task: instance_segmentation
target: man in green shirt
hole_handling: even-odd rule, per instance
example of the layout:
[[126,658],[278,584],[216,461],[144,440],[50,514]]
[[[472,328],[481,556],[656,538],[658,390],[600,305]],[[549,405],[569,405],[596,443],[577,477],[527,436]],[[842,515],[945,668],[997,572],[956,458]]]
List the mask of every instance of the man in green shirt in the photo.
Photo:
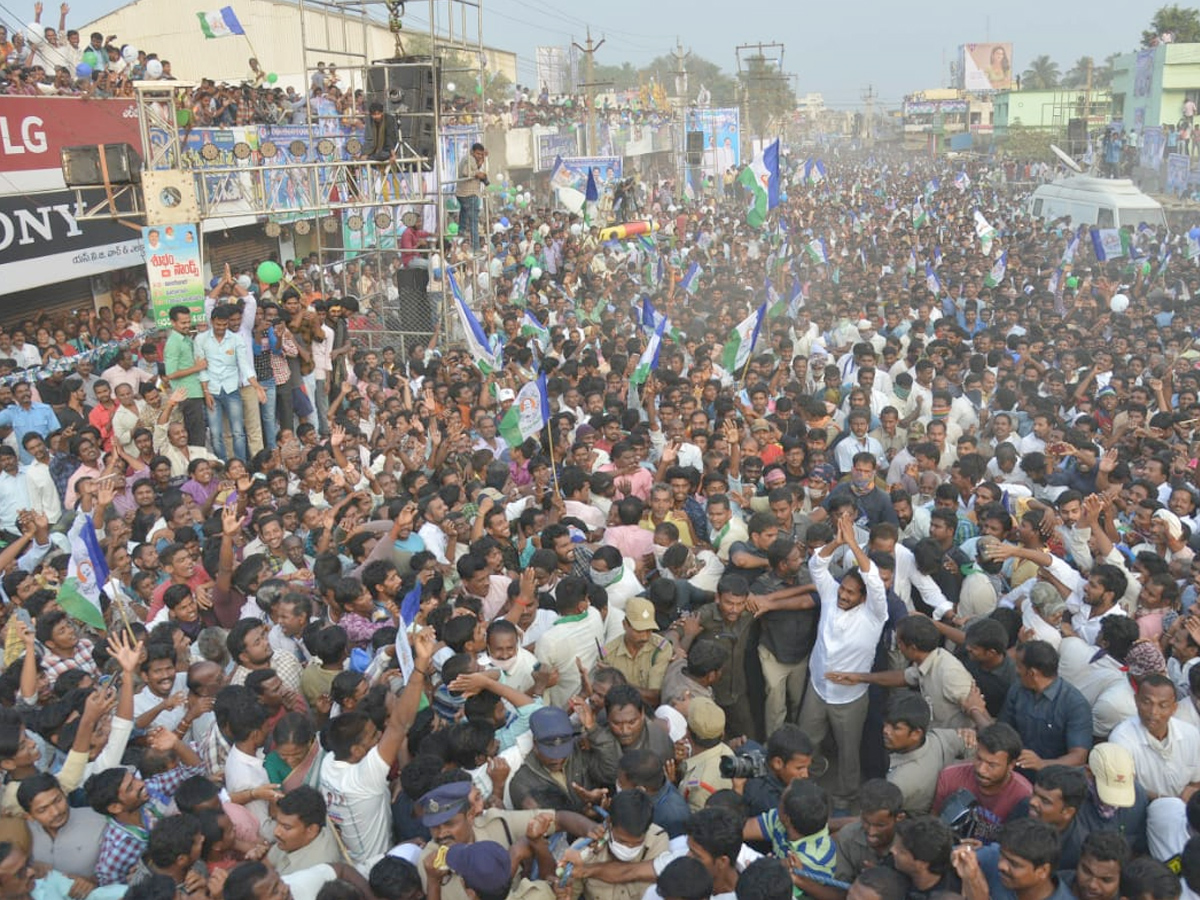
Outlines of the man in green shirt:
[[198,373],[206,367],[206,361],[195,361],[193,340],[189,333],[191,326],[191,312],[187,306],[178,305],[169,310],[172,330],[165,343],[164,354],[165,379],[171,382],[172,387],[186,389],[187,397],[180,405],[190,445],[203,447],[206,443],[206,428],[203,392]]

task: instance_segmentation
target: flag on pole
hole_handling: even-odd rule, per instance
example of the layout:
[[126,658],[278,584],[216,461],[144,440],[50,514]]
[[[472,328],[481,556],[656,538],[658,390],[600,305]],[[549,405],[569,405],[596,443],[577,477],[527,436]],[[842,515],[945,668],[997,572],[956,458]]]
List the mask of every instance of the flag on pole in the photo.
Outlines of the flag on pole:
[[960,193],[964,193],[971,186],[971,180],[969,176],[964,170],[957,174],[954,179],[953,183],[955,187]]
[[447,267],[446,272],[460,322],[463,329],[468,347],[479,370],[486,376],[499,368],[496,358],[489,345],[487,336],[481,325],[467,305],[462,295],[452,270]]
[[1090,232],[1093,248],[1097,261],[1103,262],[1125,256],[1125,248],[1120,230],[1115,228],[1092,228]]
[[694,294],[698,287],[699,276],[702,274],[702,268],[697,262],[693,261],[688,268],[680,282],[680,286],[687,294]]
[[766,296],[766,301],[769,307],[768,312],[768,317],[774,318],[786,314],[787,303],[774,287],[771,279],[767,277],[764,284],[764,288]]
[[974,210],[974,221],[976,233],[981,242],[982,253],[986,254],[990,252],[991,243],[994,238],[996,233],[994,229],[979,210]]
[[244,29],[233,10],[229,5],[217,11],[196,13],[205,37],[211,39],[245,34]]
[[828,263],[828,257],[824,241],[818,238],[811,241],[805,245],[805,250],[809,256],[814,262],[821,263]]
[[595,179],[594,170],[589,166],[584,200],[583,213],[583,217],[585,224],[590,224],[589,217],[589,204],[596,204],[599,200],[599,191]]
[[[666,323],[665,315],[660,320],[654,330],[637,364],[631,379],[631,384],[639,386],[645,383],[651,372],[657,369],[663,334]],[[644,304],[650,304],[647,299]]]
[[401,621],[395,644],[397,660],[405,683],[409,680],[415,667],[415,663],[409,639],[410,629],[419,611],[422,597],[423,583],[418,579],[413,588],[406,594],[401,603],[400,612]]
[[925,279],[927,289],[937,297],[941,297],[941,282],[936,272],[928,262],[925,265]]
[[530,310],[526,309],[520,327],[520,334],[529,337],[544,348],[550,345],[550,330],[538,320]]
[[1007,259],[1007,251],[1002,251],[1000,256],[993,265],[989,274],[985,279],[985,286],[990,287],[995,287],[999,285],[1005,276]]
[[804,167],[804,180],[811,185],[815,185],[825,180],[826,174],[826,170],[823,161],[819,159],[814,159],[810,157],[806,161]]
[[766,311],[765,302],[734,328],[723,347],[721,364],[726,371],[733,373],[742,367],[749,359],[757,340]]
[[537,378],[524,384],[516,395],[515,401],[502,418],[498,430],[510,446],[517,446],[538,433],[545,427],[549,417],[549,406],[545,374],[540,374]]
[[934,268],[939,268],[942,263],[943,255],[939,244],[934,248],[933,259]]
[[1061,262],[1063,266],[1072,264],[1079,245],[1080,239],[1079,234],[1075,233],[1069,242],[1064,252]]
[[919,197],[913,202],[911,213],[912,223],[913,229],[919,229],[927,223],[928,217],[921,199]]
[[753,227],[761,227],[765,222],[767,213],[778,205],[780,190],[779,155],[781,147],[777,138],[772,144],[765,146],[761,154],[756,155],[752,163],[743,170],[738,179],[741,184],[753,193],[753,202],[747,213],[747,223]]
[[1187,259],[1191,260],[1200,257],[1200,228],[1191,228],[1187,234]]
[[793,277],[792,288],[788,303],[787,314],[789,318],[794,319],[800,310],[805,304],[804,286],[799,277]]
[[110,577],[105,555],[100,547],[91,516],[79,512],[68,534],[71,551],[66,578],[58,589],[57,600],[60,607],[72,617],[97,630],[107,630],[101,607],[100,592]]

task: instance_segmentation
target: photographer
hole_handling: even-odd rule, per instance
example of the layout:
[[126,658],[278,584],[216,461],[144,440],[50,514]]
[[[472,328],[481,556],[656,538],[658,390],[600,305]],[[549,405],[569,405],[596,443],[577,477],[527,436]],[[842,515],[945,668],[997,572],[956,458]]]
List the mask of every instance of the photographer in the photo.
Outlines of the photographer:
[[[748,816],[755,816],[777,808],[786,786],[796,779],[808,779],[814,749],[812,743],[798,725],[788,723],[779,727],[768,739],[765,756],[759,755],[762,771],[747,780],[742,792]],[[751,761],[753,757],[743,756],[744,760]]]
[[460,205],[459,222],[460,233],[470,239],[472,250],[479,251],[479,239],[478,232],[481,202],[484,189],[489,183],[487,172],[487,151],[481,143],[476,142],[472,145],[470,153],[458,163],[456,197]]

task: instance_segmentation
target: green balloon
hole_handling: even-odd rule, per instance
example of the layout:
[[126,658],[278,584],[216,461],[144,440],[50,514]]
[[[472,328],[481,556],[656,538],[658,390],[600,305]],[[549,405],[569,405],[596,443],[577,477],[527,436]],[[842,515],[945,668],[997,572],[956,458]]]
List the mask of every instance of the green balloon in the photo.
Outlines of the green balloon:
[[282,280],[283,272],[280,266],[273,261],[268,260],[261,263],[258,267],[256,273],[259,282],[268,285],[277,284]]
[[93,50],[89,49],[82,54],[82,61],[95,68],[98,64],[99,60],[97,56]]
[[456,236],[459,232],[459,227],[458,223],[452,222],[447,225],[447,233],[451,236]]
[[187,127],[191,121],[191,111],[188,109],[178,109],[176,114],[177,124],[180,127]]
[[483,89],[482,85],[477,85],[475,89],[475,93],[478,95],[482,95],[483,91]]
[[1066,282],[1066,286],[1071,289],[1077,289],[1079,282],[1079,278],[1072,276],[1067,278]]
[[536,264],[536,258],[532,255],[528,255],[523,262],[524,267],[528,269],[532,269]]
[[266,78],[267,83],[271,84],[275,84],[278,80],[278,75],[272,72],[267,75]]

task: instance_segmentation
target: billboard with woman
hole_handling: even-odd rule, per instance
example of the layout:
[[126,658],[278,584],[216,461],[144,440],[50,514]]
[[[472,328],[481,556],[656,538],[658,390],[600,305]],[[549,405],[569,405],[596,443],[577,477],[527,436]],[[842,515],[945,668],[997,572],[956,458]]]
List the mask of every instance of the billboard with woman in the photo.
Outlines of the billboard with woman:
[[962,45],[962,61],[963,89],[970,91],[1010,90],[1013,86],[1012,43],[976,43]]

